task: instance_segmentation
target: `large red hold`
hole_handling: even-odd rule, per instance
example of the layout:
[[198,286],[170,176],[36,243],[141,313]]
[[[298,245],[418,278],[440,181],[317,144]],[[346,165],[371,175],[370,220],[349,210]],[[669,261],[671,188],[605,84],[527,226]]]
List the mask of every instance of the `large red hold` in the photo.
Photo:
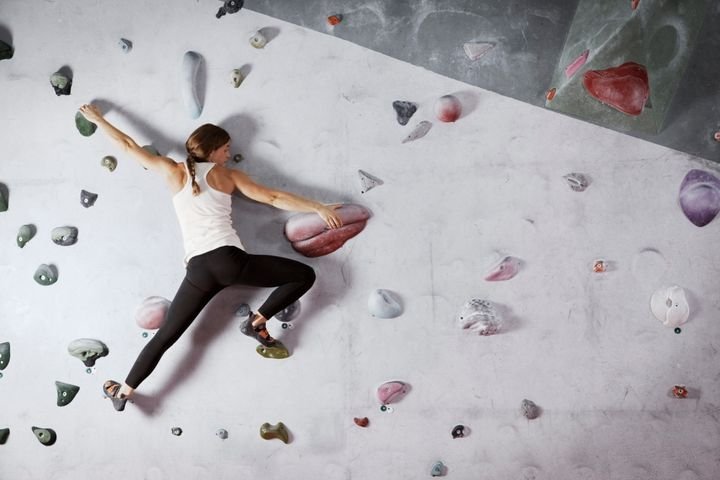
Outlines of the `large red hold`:
[[600,101],[628,115],[637,116],[641,114],[649,96],[649,82],[646,68],[642,65],[632,62],[627,62],[621,65],[603,70],[592,70],[585,73],[583,79],[584,86],[590,95]]
[[343,222],[343,226],[339,228],[330,230],[320,216],[314,213],[302,213],[289,218],[285,226],[285,236],[291,242],[293,249],[307,257],[316,257],[326,255],[340,248],[346,241],[360,233],[364,228],[370,215],[369,210],[362,206],[354,204],[345,204],[337,207],[336,212]]

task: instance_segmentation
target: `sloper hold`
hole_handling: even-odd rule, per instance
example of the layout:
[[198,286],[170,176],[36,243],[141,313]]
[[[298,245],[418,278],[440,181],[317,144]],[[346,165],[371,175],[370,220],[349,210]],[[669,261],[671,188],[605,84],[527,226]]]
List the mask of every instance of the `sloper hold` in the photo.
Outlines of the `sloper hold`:
[[182,77],[182,85],[181,94],[187,111],[191,118],[195,119],[200,116],[202,109],[202,105],[199,98],[198,91],[198,74],[202,61],[202,57],[197,52],[187,51],[183,57],[181,73]]
[[494,43],[486,42],[478,42],[474,43],[466,43],[462,46],[466,55],[469,59],[474,61],[480,58],[485,55],[488,51],[492,49],[495,45]]
[[688,321],[690,311],[689,304],[684,290],[681,286],[673,285],[671,286],[663,287],[654,292],[651,297],[650,304],[651,311],[656,318],[663,323],[664,326],[676,328]]
[[58,278],[58,273],[56,267],[53,265],[41,264],[37,269],[34,275],[34,280],[39,284],[44,286],[48,286],[53,284],[57,282]]
[[87,191],[83,189],[80,197],[81,201],[81,205],[86,208],[88,208],[94,205],[98,197],[98,194]]
[[402,313],[403,309],[400,301],[396,294],[388,290],[382,289],[375,289],[370,294],[368,300],[368,310],[372,316],[380,318],[394,318],[400,316]]
[[109,349],[104,343],[95,339],[81,338],[72,341],[68,346],[68,353],[72,356],[81,360],[86,367],[91,367],[95,365],[96,360],[109,354]]
[[425,136],[429,132],[432,127],[432,123],[428,121],[424,120],[419,123],[402,141],[401,143],[407,143],[421,138]]
[[686,175],[681,184],[679,194],[679,202],[682,210],[686,217],[696,226],[702,227],[710,223],[720,212],[720,179],[711,173],[697,169],[692,169]]
[[411,117],[412,117],[417,110],[417,107],[414,103],[406,101],[398,101],[393,102],[392,106],[396,112],[397,120],[400,125],[406,125]]
[[603,70],[591,70],[586,72],[583,77],[583,84],[587,92],[595,99],[627,115],[636,116],[640,115],[649,97],[650,90],[647,69],[642,65],[632,62],[626,62],[621,65]]
[[54,243],[61,246],[69,246],[73,245],[77,242],[78,230],[76,227],[70,226],[62,226],[54,228],[51,232],[51,238]]
[[53,429],[37,427],[31,427],[34,434],[41,444],[47,446],[52,446],[56,442],[57,438],[57,434]]
[[152,296],[144,299],[143,301],[136,311],[135,317],[136,323],[139,327],[150,330],[154,330],[159,328],[162,326],[166,319],[167,312],[171,302],[166,298],[158,296]]
[[80,390],[80,387],[78,386],[58,381],[55,382],[57,394],[57,406],[65,406],[72,402],[72,401]]
[[35,236],[36,232],[36,227],[30,223],[25,225],[21,226],[18,232],[16,239],[17,245],[22,248]]
[[12,58],[14,54],[14,50],[12,46],[1,40],[0,41],[0,60],[4,60]]
[[82,136],[88,137],[94,134],[97,129],[97,125],[89,121],[85,117],[82,113],[78,111],[75,115],[75,124],[77,129]]
[[6,443],[10,433],[10,429],[8,428],[4,428],[0,429],[0,445],[4,445]]
[[290,443],[289,442],[289,433],[286,427],[282,422],[278,422],[275,426],[268,423],[262,424],[260,428],[260,436],[264,439],[268,440],[273,439],[278,439],[282,441],[286,444]]
[[454,122],[459,119],[462,112],[462,105],[459,99],[453,95],[444,95],[435,102],[434,109],[437,119],[443,122]]
[[249,40],[251,45],[256,49],[260,49],[264,48],[267,44],[269,40],[265,36],[261,30],[257,30]]
[[384,383],[377,388],[377,397],[382,405],[387,405],[401,399],[408,391],[408,386],[405,382],[397,381],[390,381]]
[[8,365],[10,361],[11,355],[10,342],[4,342],[0,344],[0,371],[5,369]]
[[362,170],[358,170],[358,173],[361,185],[361,195],[367,192],[375,187],[383,184],[382,180]]
[[283,359],[288,358],[290,354],[287,348],[278,340],[276,340],[274,345],[269,347],[263,345],[259,345],[255,348],[257,353],[265,358],[276,359]]
[[328,229],[326,224],[318,215],[310,213],[297,214],[289,218],[285,225],[284,233],[286,238],[291,242],[293,249],[307,257],[316,257],[329,254],[340,248],[348,240],[360,233],[364,228],[370,216],[369,210],[362,206],[355,204],[346,204],[338,207],[335,211],[343,222],[343,226],[335,229]]
[[504,281],[512,279],[520,270],[521,264],[521,260],[512,256],[505,256],[494,266],[490,270],[484,279],[487,281]]

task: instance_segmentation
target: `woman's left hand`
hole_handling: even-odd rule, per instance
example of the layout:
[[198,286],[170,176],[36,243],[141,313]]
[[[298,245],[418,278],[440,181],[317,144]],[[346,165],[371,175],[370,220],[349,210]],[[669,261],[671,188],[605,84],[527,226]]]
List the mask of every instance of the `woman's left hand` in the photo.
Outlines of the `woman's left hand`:
[[335,210],[342,206],[339,204],[334,204],[332,205],[323,205],[317,209],[317,213],[325,222],[329,228],[334,229],[342,227],[343,223],[341,219]]

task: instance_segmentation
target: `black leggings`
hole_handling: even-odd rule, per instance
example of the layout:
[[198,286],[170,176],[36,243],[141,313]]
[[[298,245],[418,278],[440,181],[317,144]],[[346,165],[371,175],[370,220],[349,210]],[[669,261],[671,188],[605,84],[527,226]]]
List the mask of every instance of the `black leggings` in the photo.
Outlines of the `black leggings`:
[[264,255],[251,255],[240,249],[232,246],[224,246],[190,259],[187,266],[186,276],[179,288],[168,310],[166,320],[139,355],[126,379],[126,385],[136,389],[153,371],[163,355],[180,337],[215,294],[230,285],[246,285],[256,287],[277,287],[258,310],[267,320],[294,302],[310,289],[315,280],[314,270],[309,266],[291,259]]

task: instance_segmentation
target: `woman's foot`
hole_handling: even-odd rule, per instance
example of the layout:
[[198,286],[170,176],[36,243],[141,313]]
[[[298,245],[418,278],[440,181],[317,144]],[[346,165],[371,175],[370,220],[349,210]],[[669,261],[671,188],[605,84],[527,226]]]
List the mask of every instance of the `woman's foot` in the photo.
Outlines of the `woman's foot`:
[[274,338],[269,333],[264,322],[260,323],[257,325],[253,325],[253,320],[256,316],[251,312],[248,318],[240,324],[240,329],[242,333],[255,339],[263,345],[267,347],[275,346],[276,342]]
[[113,380],[109,380],[104,383],[103,387],[103,391],[106,397],[110,398],[116,411],[123,411],[128,398],[120,392],[121,388],[121,384]]

